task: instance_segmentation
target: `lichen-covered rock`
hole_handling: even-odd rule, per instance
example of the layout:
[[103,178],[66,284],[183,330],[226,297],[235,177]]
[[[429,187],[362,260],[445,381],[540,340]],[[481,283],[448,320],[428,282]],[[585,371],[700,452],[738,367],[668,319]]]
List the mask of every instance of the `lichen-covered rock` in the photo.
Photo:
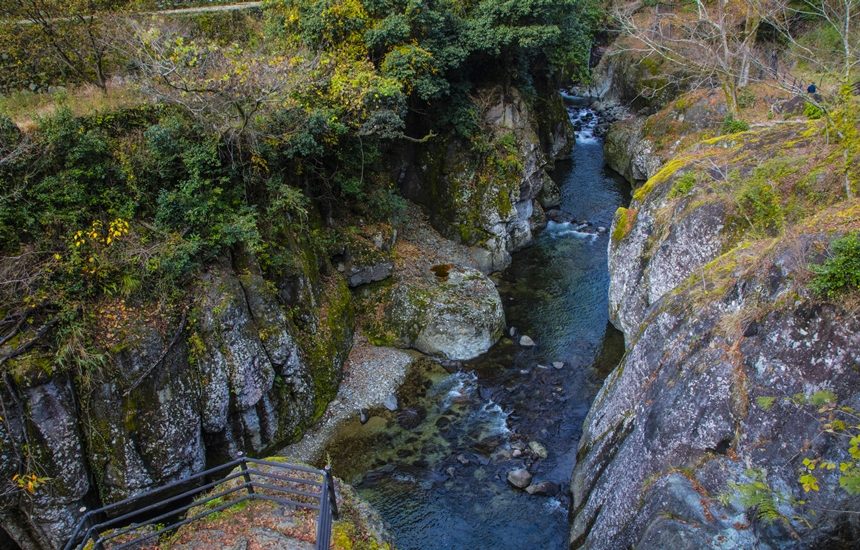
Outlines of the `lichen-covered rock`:
[[[4,530],[24,549],[60,548],[80,515],[82,505],[112,502],[183,477],[241,453],[258,454],[293,440],[336,391],[341,366],[350,347],[353,328],[349,290],[340,275],[292,285],[310,319],[305,328],[314,335],[301,337],[305,348],[301,350],[277,286],[265,280],[253,259],[240,258],[213,264],[196,285],[192,307],[163,308],[157,304],[126,305],[121,299],[107,299],[95,306],[94,335],[105,362],[79,367],[74,378],[54,362],[54,353],[45,345],[4,364],[6,383],[0,386],[4,418],[0,425],[0,474],[3,480],[0,514]],[[31,494],[10,480],[17,474],[43,477]]]
[[[210,441],[220,441],[225,454],[232,455],[244,449],[259,452],[276,442],[280,434],[292,432],[313,411],[313,392],[308,373],[303,367],[298,348],[289,332],[286,317],[273,292],[257,274],[247,273],[237,276],[229,269],[214,267],[202,278],[197,335],[201,344],[195,363],[202,377],[202,408],[203,430]],[[280,409],[274,388],[276,378],[292,397],[288,409]]]
[[151,325],[136,321],[123,339],[122,350],[113,356],[114,373],[98,377],[82,398],[83,426],[89,445],[89,460],[95,482],[103,502],[112,502],[204,469],[205,463],[198,398],[200,387],[196,373],[187,361],[187,350],[184,339],[172,337],[183,329],[175,319],[167,331],[161,332]]
[[[0,473],[4,484],[3,494],[0,498],[0,519],[6,532],[24,548],[56,548],[65,543],[64,536],[73,528],[90,487],[83,441],[72,386],[68,377],[47,378],[43,376],[28,381],[18,388],[18,396],[9,395],[10,386],[4,386],[1,391],[4,407],[4,416],[0,426]],[[45,478],[31,496],[4,485],[23,472]],[[8,407],[16,402],[22,405],[23,409]],[[23,449],[27,452],[10,452],[13,448]]]
[[393,290],[388,322],[398,332],[400,344],[432,355],[454,360],[464,360],[473,358],[488,350],[500,337],[504,329],[504,314],[499,294],[493,282],[478,270],[457,266],[439,265],[439,275],[430,280],[416,279],[400,283]]
[[[614,324],[626,334],[634,334],[652,305],[696,270],[718,256],[726,245],[725,226],[725,207],[720,203],[706,203],[693,208],[684,208],[688,205],[676,205],[674,223],[664,226],[668,199],[664,193],[662,199],[655,196],[642,203],[637,201],[614,220],[611,234],[609,264],[611,275],[609,293],[610,316]],[[624,230],[620,226],[628,216],[635,216],[632,228],[621,240],[616,237]]]
[[[840,488],[834,473],[824,473],[820,491],[804,494],[797,481],[802,458],[809,454],[839,463],[848,457],[847,445],[837,436],[821,437],[815,397],[824,395],[836,405],[860,405],[860,376],[854,367],[860,360],[860,319],[837,304],[820,303],[796,282],[809,264],[819,260],[831,237],[808,228],[809,234],[768,252],[766,246],[735,250],[704,270],[704,284],[693,275],[652,308],[619,367],[608,377],[588,416],[572,484],[575,517],[571,546],[593,548],[662,548],[670,541],[685,548],[723,547],[808,548],[827,540],[840,528],[859,529],[855,515],[839,512],[853,509],[852,497]],[[759,471],[773,491],[779,518],[771,525],[757,520],[754,511],[747,512],[734,484],[754,482],[750,468]],[[830,219],[847,230],[860,228],[860,207],[855,199],[848,221]],[[814,522],[803,519],[815,510]]]
[[640,184],[655,174],[664,161],[655,152],[654,143],[643,134],[646,119],[635,117],[619,121],[612,124],[605,138],[604,151],[606,161],[608,166],[623,176],[632,184]]
[[[609,255],[611,320],[624,331],[628,349],[621,364],[608,376],[587,418],[572,482],[574,520],[571,535],[571,547],[702,548],[810,548],[838,538],[857,539],[857,500],[839,486],[838,473],[828,469],[820,474],[820,491],[805,493],[798,482],[805,456],[835,463],[851,460],[843,437],[821,436],[824,424],[834,419],[820,412],[860,406],[860,376],[855,367],[860,359],[860,319],[855,313],[857,293],[835,301],[824,300],[808,290],[810,264],[821,262],[833,237],[860,228],[860,200],[845,197],[838,176],[827,169],[829,152],[813,132],[801,133],[799,126],[779,125],[742,134],[704,140],[667,163],[635,192],[631,207],[619,209],[613,223]],[[757,501],[748,495],[755,488]]]
[[[510,253],[530,242],[536,227],[534,220],[542,218],[534,213],[542,209],[540,198],[545,185],[551,187],[541,198],[547,204],[555,204],[559,200],[546,170],[550,162],[542,144],[538,117],[522,95],[514,88],[505,93],[500,86],[480,91],[476,103],[480,105],[487,143],[478,146],[453,137],[435,139],[420,150],[415,168],[403,185],[404,195],[430,208],[433,225],[448,237],[483,250],[474,255],[490,271],[502,270],[510,264]],[[567,142],[559,137],[545,140],[556,156],[561,156]],[[557,123],[569,125],[569,120]]]

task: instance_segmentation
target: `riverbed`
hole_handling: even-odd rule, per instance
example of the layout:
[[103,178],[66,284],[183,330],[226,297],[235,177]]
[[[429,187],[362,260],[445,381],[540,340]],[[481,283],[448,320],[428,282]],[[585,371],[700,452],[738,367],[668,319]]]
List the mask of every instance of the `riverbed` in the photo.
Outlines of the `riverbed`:
[[[567,548],[569,502],[568,489],[583,421],[602,380],[623,354],[623,337],[608,324],[608,291],[607,250],[610,226],[615,209],[629,201],[629,189],[620,178],[604,167],[602,142],[594,134],[596,114],[578,102],[570,101],[567,107],[578,133],[571,160],[557,163],[554,178],[563,192],[560,210],[530,246],[514,254],[512,265],[497,278],[508,325],[514,329],[485,355],[463,364],[443,367],[426,359],[417,363],[399,394],[399,410],[395,413],[379,412],[362,425],[356,420],[345,424],[327,448],[334,470],[379,510],[401,550]],[[511,487],[506,478],[509,471],[526,467],[534,477],[533,483],[546,482],[535,496]],[[533,348],[519,345],[522,334],[534,340]]]

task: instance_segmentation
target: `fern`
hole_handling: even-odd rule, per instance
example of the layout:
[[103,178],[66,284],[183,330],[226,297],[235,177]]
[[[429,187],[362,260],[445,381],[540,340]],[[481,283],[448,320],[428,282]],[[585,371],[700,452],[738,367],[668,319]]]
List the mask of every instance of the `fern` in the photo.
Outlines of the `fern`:
[[771,489],[765,481],[765,474],[759,470],[749,470],[746,475],[752,480],[744,483],[729,482],[729,485],[739,502],[744,508],[753,512],[756,519],[768,524],[785,518],[778,512],[778,501],[783,498]]

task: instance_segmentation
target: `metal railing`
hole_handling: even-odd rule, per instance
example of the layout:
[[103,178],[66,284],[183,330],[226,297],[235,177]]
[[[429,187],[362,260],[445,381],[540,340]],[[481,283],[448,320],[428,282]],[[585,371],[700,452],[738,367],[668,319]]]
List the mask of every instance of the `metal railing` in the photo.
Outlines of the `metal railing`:
[[63,550],[82,550],[91,543],[93,550],[130,548],[245,501],[262,500],[274,502],[281,505],[317,511],[316,549],[323,550],[329,549],[332,521],[339,517],[333,480],[329,466],[322,470],[300,465],[240,457],[229,462],[140,494],[85,513],[81,518]]

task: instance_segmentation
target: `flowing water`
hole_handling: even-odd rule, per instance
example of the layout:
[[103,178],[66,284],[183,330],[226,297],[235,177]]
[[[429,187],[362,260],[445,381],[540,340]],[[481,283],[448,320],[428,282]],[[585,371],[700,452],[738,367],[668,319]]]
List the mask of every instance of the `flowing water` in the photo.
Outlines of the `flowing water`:
[[[572,100],[567,107],[578,134],[571,161],[558,163],[555,178],[562,190],[561,215],[549,223],[531,246],[513,255],[513,263],[498,280],[508,324],[537,341],[535,348],[522,348],[506,337],[488,353],[450,372],[427,360],[413,371],[400,393],[401,411],[395,415],[380,412],[362,427],[356,420],[343,427],[329,448],[335,471],[353,484],[381,512],[400,550],[567,548],[569,484],[583,421],[606,372],[617,363],[623,350],[623,337],[608,325],[607,233],[615,210],[628,200],[628,188],[604,167],[602,142],[593,135],[598,120],[593,112]],[[538,481],[550,481],[550,495],[536,496],[512,488],[506,481],[507,471],[526,466]],[[530,442],[539,442],[547,451],[545,459],[528,448]]]

